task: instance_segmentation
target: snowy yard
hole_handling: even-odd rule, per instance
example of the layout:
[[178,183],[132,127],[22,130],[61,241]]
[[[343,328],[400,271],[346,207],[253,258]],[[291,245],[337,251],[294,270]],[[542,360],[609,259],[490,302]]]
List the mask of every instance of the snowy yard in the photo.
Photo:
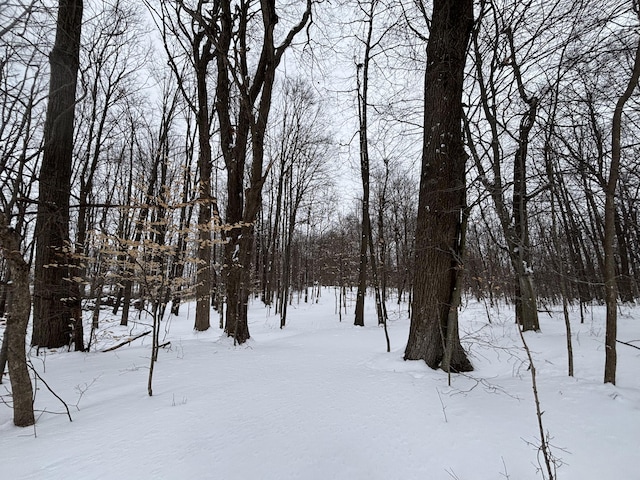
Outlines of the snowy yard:
[[[180,315],[163,323],[161,340],[171,345],[161,350],[154,374],[154,397],[146,396],[150,345],[149,335],[112,352],[69,353],[59,352],[30,358],[50,387],[69,404],[73,422],[69,422],[63,407],[39,381],[35,403],[40,415],[35,429],[13,427],[10,407],[0,406],[0,469],[2,479],[322,479],[521,480],[538,479],[537,424],[528,365],[509,307],[492,310],[489,324],[484,305],[470,301],[461,314],[462,343],[470,352],[476,371],[470,375],[452,376],[450,387],[445,372],[431,370],[420,362],[404,362],[402,356],[410,325],[405,312],[389,301],[392,353],[386,353],[383,330],[376,326],[372,300],[367,300],[366,328],[352,327],[352,311],[339,323],[332,289],[325,289],[318,305],[295,304],[290,308],[287,328],[279,330],[279,318],[256,302],[250,309],[251,341],[238,348],[215,327],[202,334],[192,331],[194,305],[184,304]],[[541,315],[542,332],[525,335],[535,358],[544,420],[559,466],[558,480],[640,479],[640,350],[618,344],[618,386],[603,385],[604,307],[593,307],[582,325],[577,311],[572,311],[576,378],[567,377],[566,343],[561,310]],[[622,307],[617,338],[640,345],[640,309]],[[103,319],[98,346],[100,350],[148,327],[140,324],[128,329]]]

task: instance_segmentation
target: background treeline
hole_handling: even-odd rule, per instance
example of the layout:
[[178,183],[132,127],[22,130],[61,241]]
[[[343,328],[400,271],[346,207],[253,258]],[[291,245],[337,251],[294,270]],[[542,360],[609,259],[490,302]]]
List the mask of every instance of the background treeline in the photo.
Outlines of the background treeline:
[[[198,299],[195,329],[209,329],[209,305],[220,314],[220,325],[241,342],[250,335],[241,326],[248,298],[260,298],[286,321],[287,306],[293,301],[312,301],[320,285],[333,285],[352,299],[359,282],[362,229],[362,185],[359,180],[363,58],[368,58],[367,139],[370,174],[369,214],[379,288],[387,301],[410,300],[414,270],[413,257],[421,143],[424,48],[430,25],[428,2],[394,1],[291,2],[277,7],[277,22],[265,28],[262,2],[234,1],[226,26],[220,2],[115,2],[84,2],[73,138],[68,231],[63,261],[38,267],[51,269],[66,261],[65,302],[74,294],[83,310],[95,310],[93,329],[99,322],[99,307],[109,306],[125,326],[137,308],[178,309],[181,300]],[[611,117],[631,72],[638,27],[631,2],[481,0],[475,4],[476,21],[469,46],[465,82],[464,133],[468,156],[465,292],[488,302],[522,302],[522,313],[565,301],[580,304],[604,301],[604,195],[611,156]],[[18,236],[23,259],[34,265],[46,109],[49,92],[49,57],[56,30],[56,5],[0,1],[0,171],[2,219]],[[639,124],[637,91],[626,105],[622,135],[622,164],[616,192],[615,257],[620,301],[632,302],[639,296],[638,152]],[[0,258],[0,316],[5,314],[12,279],[6,254]],[[81,350],[91,342],[91,333],[63,318],[74,330],[63,334]],[[45,320],[34,323],[34,346],[53,346]],[[234,316],[225,320],[224,303]]]

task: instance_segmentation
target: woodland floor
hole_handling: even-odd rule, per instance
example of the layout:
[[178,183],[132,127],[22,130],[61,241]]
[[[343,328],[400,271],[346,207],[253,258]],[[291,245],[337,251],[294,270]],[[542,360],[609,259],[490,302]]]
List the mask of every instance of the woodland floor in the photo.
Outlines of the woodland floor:
[[[484,304],[470,300],[461,313],[461,329],[476,372],[448,377],[443,371],[433,371],[420,362],[404,362],[402,356],[410,325],[404,307],[389,301],[392,353],[386,353],[383,330],[376,325],[372,299],[367,299],[366,328],[352,326],[353,306],[339,323],[333,290],[326,288],[317,304],[292,304],[286,329],[278,329],[279,318],[256,301],[250,308],[251,341],[237,347],[216,328],[200,334],[192,331],[194,305],[183,304],[180,315],[163,322],[161,340],[171,344],[160,351],[154,374],[153,397],[147,395],[150,336],[108,353],[100,351],[148,328],[143,318],[127,329],[103,317],[96,345],[89,353],[51,352],[38,356],[31,352],[31,362],[50,387],[69,404],[73,422],[69,422],[63,406],[39,380],[35,403],[39,416],[36,428],[19,429],[13,426],[11,408],[0,405],[0,469],[2,479],[231,479],[458,480],[539,479],[538,433],[528,363],[509,307],[486,309]],[[567,377],[566,340],[561,309],[541,314],[542,332],[525,334],[536,363],[544,423],[559,467],[556,478],[563,480],[640,479],[640,350],[618,344],[618,386],[602,385],[604,357],[604,307],[588,308],[583,325],[577,308],[571,310],[576,377]],[[618,339],[640,345],[640,307],[620,308]],[[5,376],[1,391],[6,402],[8,381]]]

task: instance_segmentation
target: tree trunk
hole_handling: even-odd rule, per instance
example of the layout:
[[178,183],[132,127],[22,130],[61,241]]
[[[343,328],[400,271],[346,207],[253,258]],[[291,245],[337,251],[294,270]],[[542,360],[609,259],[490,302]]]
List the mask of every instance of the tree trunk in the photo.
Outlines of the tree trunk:
[[211,194],[212,153],[210,143],[210,118],[208,106],[209,102],[207,90],[207,64],[214,58],[211,52],[212,44],[209,38],[204,45],[202,53],[198,52],[199,44],[194,47],[194,55],[196,66],[198,107],[197,116],[199,146],[198,167],[200,178],[198,189],[199,193],[198,232],[198,261],[196,291],[196,314],[194,327],[195,331],[205,331],[210,327],[211,263],[212,211],[218,212]]
[[8,350],[8,338],[6,334],[3,336],[2,343],[0,349],[0,385],[2,382],[7,362]]
[[635,53],[633,72],[624,92],[619,98],[615,107],[612,124],[612,138],[611,163],[605,191],[605,211],[604,234],[604,266],[606,318],[604,383],[616,384],[616,368],[617,360],[616,349],[617,327],[617,299],[616,276],[615,243],[616,232],[615,227],[615,219],[616,213],[615,196],[619,174],[621,158],[621,132],[622,118],[624,107],[636,88],[640,77],[640,41],[638,41]]
[[[133,246],[125,247],[128,249],[134,249],[136,245],[139,245],[142,239],[144,227],[152,207],[151,202],[155,195],[158,178],[158,174],[162,160],[162,156],[159,151],[154,160],[151,169],[148,187],[142,200],[142,205],[138,214],[134,229]],[[124,268],[123,277],[123,306],[120,325],[125,326],[128,324],[130,305],[133,293],[134,275],[134,260],[129,257],[129,255],[125,255],[124,257],[126,263]],[[129,201],[133,203],[134,199],[130,197]]]
[[367,261],[368,243],[371,236],[371,223],[369,210],[370,194],[370,183],[368,141],[368,80],[374,13],[377,0],[371,0],[367,20],[367,33],[363,63],[357,66],[358,109],[359,125],[359,148],[361,177],[363,189],[361,233],[360,242],[358,287],[356,299],[354,326],[364,326],[364,304],[367,287]]
[[285,175],[285,171],[286,155],[281,151],[281,157],[278,181],[275,202],[276,202],[274,219],[267,245],[265,267],[265,280],[263,300],[265,304],[271,306],[273,299],[273,289],[274,269],[276,265],[276,255],[280,247],[279,242],[280,237],[279,233],[283,199],[283,187]]
[[0,259],[0,317],[4,317],[6,309],[7,304],[8,276],[8,267],[3,259]]
[[[264,163],[264,142],[271,103],[276,70],[284,53],[295,37],[306,26],[311,14],[311,1],[307,0],[305,11],[300,21],[290,30],[281,44],[276,48],[274,34],[278,19],[274,1],[262,0],[260,4],[260,17],[262,21],[262,39],[251,39],[260,50],[259,59],[254,72],[250,72],[246,54],[249,49],[247,29],[254,13],[249,11],[249,2],[242,2],[234,10],[229,2],[220,2],[215,19],[215,28],[208,28],[209,35],[214,35],[215,53],[217,65],[216,107],[219,123],[220,146],[227,170],[227,196],[225,261],[222,273],[226,281],[227,309],[225,332],[241,345],[249,338],[247,315],[251,265],[254,243],[254,223],[262,203],[262,190],[265,180]],[[232,65],[230,61],[232,41],[239,63]],[[244,188],[246,166],[250,167],[248,188]],[[240,84],[231,82],[238,78],[243,80]],[[232,116],[236,111],[235,126]],[[236,97],[235,92],[236,86],[239,91]]]
[[293,237],[295,227],[296,207],[292,204],[289,209],[291,209],[288,216],[286,238],[284,238],[284,245],[282,269],[281,300],[280,309],[280,328],[284,328],[286,323],[288,300],[291,288],[291,256]]
[[190,223],[193,210],[193,206],[187,206],[189,198],[190,187],[189,176],[191,169],[191,161],[189,156],[183,172],[182,183],[183,181],[182,200],[183,205],[180,209],[180,214],[178,228],[178,239],[172,264],[170,282],[172,284],[176,283],[172,292],[172,297],[171,314],[178,316],[181,301],[182,277],[184,273],[185,260],[187,249],[188,232],[187,228]]
[[249,265],[253,238],[252,226],[245,226],[239,231],[242,232],[225,246],[225,262],[227,266],[223,272],[225,281],[227,300],[227,306],[225,328],[225,333],[229,336],[234,338],[234,343],[243,344],[250,338],[247,317],[249,290],[249,270],[244,265]]
[[71,174],[73,150],[74,116],[83,4],[82,0],[60,0],[59,5],[55,43],[50,56],[51,73],[48,105],[44,133],[44,155],[39,178],[39,200],[35,231],[36,248],[34,288],[34,320],[32,344],[43,347],[55,348],[70,345],[73,325],[82,320],[72,318],[72,299],[76,299],[77,291],[69,281],[69,207]]
[[473,0],[434,0],[431,31],[427,45],[427,63],[425,80],[423,153],[415,244],[415,256],[416,268],[413,285],[414,291],[410,332],[404,358],[408,360],[422,359],[432,368],[438,368],[443,360],[445,348],[451,349],[450,371],[471,371],[473,367],[467,358],[457,335],[449,335],[449,310],[454,307],[461,249],[465,189],[466,159],[462,138],[462,91],[467,45],[473,24]]
[[[454,283],[448,315],[447,322],[446,338],[444,354],[441,365],[442,369],[447,372],[457,371],[455,366],[451,366],[459,344],[458,313],[461,304],[464,274],[464,267],[461,257],[456,257],[457,264]],[[459,248],[460,253],[466,249],[466,235],[468,220],[469,209],[466,205],[466,197],[465,197],[462,215],[462,221],[460,225]]]
[[382,302],[385,307],[385,315],[386,317],[387,283],[387,244],[385,236],[385,211],[387,204],[387,193],[389,177],[389,160],[384,158],[385,172],[382,189],[379,196],[377,216],[377,227],[379,251],[378,255],[379,263],[379,273]]
[[620,299],[623,303],[632,303],[634,300],[634,292],[632,276],[630,270],[629,250],[627,241],[628,235],[626,228],[623,227],[619,212],[616,212],[614,221],[618,250],[618,255],[620,260],[619,267],[617,285],[618,292]]
[[[371,228],[368,213],[364,215],[364,211],[368,209],[368,199],[365,203],[363,199],[363,215],[361,227],[361,231],[358,274],[358,286],[356,296],[356,303],[354,313],[354,325],[359,326],[364,326],[364,306],[367,287],[367,271],[368,233]],[[366,188],[368,189],[368,184]]]
[[[513,173],[513,193],[512,202],[513,230],[507,237],[511,258],[516,274],[516,318],[524,331],[533,330],[539,330],[536,295],[533,280],[533,273],[531,269],[529,231],[528,224],[527,163],[527,156],[530,132],[535,122],[539,100],[534,96],[528,96],[525,91],[519,66],[515,59],[511,62],[521,98],[528,106],[528,110],[521,119],[518,136],[518,147],[515,153]],[[512,57],[516,54],[512,31],[509,27],[505,32],[509,40]]]
[[[517,148],[514,156],[513,173],[513,194],[510,212],[505,197],[506,187],[502,178],[503,151],[500,147],[500,137],[503,130],[498,119],[495,78],[498,65],[497,60],[499,40],[496,36],[493,40],[490,62],[491,70],[487,76],[483,69],[486,53],[480,48],[477,29],[473,39],[477,81],[480,94],[479,99],[490,130],[490,144],[486,149],[491,162],[492,180],[487,176],[482,159],[475,145],[471,142],[470,146],[481,181],[492,197],[503,234],[508,246],[509,257],[514,273],[514,282],[516,313],[516,320],[526,330],[539,330],[535,290],[531,270],[529,236],[528,231],[527,156],[530,133],[535,122],[538,106],[538,99],[534,96],[529,96],[525,90],[519,63],[516,58],[517,50],[514,43],[514,35],[511,25],[501,27],[500,33],[507,37],[510,54],[508,65],[512,67],[519,97],[528,107],[521,117],[517,139]],[[469,139],[473,138],[468,120],[464,125]]]
[[[29,266],[20,253],[20,240],[17,233],[8,227],[4,215],[0,213],[0,249],[9,263],[12,286],[11,299],[5,332],[8,364],[11,383],[15,425],[21,427],[29,426],[35,423],[33,408],[33,393],[31,381],[27,367],[25,349],[25,342],[26,332],[31,306],[31,299],[29,287]],[[0,370],[0,376],[4,373]]]

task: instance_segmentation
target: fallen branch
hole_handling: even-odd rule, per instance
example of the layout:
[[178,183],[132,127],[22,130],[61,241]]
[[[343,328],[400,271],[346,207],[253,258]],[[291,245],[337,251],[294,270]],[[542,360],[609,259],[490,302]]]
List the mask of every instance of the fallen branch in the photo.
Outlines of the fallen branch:
[[634,348],[640,350],[640,347],[627,342],[626,342],[619,340],[615,340],[620,343]]
[[133,337],[129,338],[129,339],[114,346],[108,348],[104,350],[102,350],[103,353],[115,350],[130,343],[135,340],[151,333],[151,331],[147,331]]

